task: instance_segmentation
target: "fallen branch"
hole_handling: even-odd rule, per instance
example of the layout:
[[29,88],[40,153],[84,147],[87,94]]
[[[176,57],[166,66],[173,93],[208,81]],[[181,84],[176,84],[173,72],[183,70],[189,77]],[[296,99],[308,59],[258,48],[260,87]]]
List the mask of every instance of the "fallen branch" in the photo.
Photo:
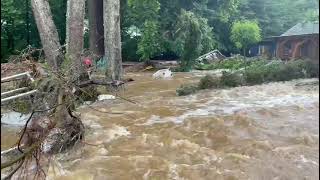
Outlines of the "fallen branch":
[[81,88],[91,85],[100,85],[111,86],[115,86],[119,85],[117,86],[124,84],[124,82],[122,81],[108,81],[104,80],[92,79],[93,80],[84,81],[78,84],[77,86]]
[[28,155],[34,151],[35,149],[41,145],[41,141],[40,141],[27,148],[26,150],[23,154],[17,155],[18,156],[11,161],[2,163],[1,164],[1,169],[3,169],[9,167],[18,162],[22,160]]

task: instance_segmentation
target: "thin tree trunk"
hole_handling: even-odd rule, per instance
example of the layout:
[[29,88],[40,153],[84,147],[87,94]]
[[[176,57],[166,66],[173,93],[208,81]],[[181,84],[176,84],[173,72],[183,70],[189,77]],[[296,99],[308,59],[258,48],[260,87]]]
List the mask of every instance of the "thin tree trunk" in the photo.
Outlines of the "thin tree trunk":
[[103,10],[103,0],[96,0],[96,18],[97,36],[97,42],[98,51],[98,55],[104,56],[105,54],[104,36],[104,27]]
[[84,40],[84,27],[85,5],[85,0],[68,0],[67,4],[66,25],[66,52],[67,58],[71,61],[70,74],[71,74],[73,79],[71,80],[79,80],[80,76],[85,73],[85,70],[82,62],[81,55],[81,54],[83,50]]
[[104,37],[103,18],[103,0],[89,0],[88,2],[88,6],[89,26],[89,48],[96,56],[100,57],[104,55]]
[[31,0],[31,4],[36,23],[40,36],[41,41],[47,61],[51,68],[56,71],[58,70],[63,60],[62,55],[60,50],[61,46],[59,42],[59,38],[57,30],[52,18],[52,16],[49,4],[47,0]]
[[29,18],[30,20],[29,15],[29,0],[25,0],[26,12],[25,16],[26,20],[26,34],[27,44],[30,45],[30,22]]
[[108,65],[106,73],[107,78],[113,80],[121,80],[122,78],[122,65],[121,48],[121,44],[120,21],[120,0],[104,0],[104,20],[105,50],[106,56],[108,63]]

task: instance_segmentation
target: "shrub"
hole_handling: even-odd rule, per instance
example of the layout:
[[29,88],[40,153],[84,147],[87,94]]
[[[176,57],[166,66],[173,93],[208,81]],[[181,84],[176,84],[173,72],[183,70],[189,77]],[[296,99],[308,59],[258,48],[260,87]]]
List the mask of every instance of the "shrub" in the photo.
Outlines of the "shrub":
[[176,92],[178,96],[183,96],[195,93],[198,89],[199,88],[195,85],[183,85],[177,89]]
[[[240,71],[234,72],[229,72],[223,71],[221,79],[207,75],[201,79],[197,87],[193,85],[183,86],[177,89],[177,94],[181,96],[191,94],[201,89],[206,89],[228,87],[235,87],[245,85],[252,85],[261,84],[266,82],[287,81],[294,79],[301,78],[319,78],[319,66],[312,61],[302,60],[291,61],[286,63],[279,61],[251,60],[253,61],[247,61],[244,63],[246,68]],[[213,66],[218,67],[217,63],[206,66],[212,68]],[[228,63],[224,63],[225,67],[229,65]],[[243,65],[239,66],[234,67],[242,67]]]
[[246,84],[243,82],[245,82],[242,75],[239,73],[234,73],[226,72],[224,71],[221,78],[220,83],[222,86],[229,87],[235,87],[240,86]]
[[265,81],[265,77],[267,73],[267,69],[270,68],[270,69],[272,68],[263,65],[259,63],[254,63],[245,69],[244,74],[244,78],[246,79],[246,83],[250,85],[263,83]]
[[306,78],[319,78],[319,64],[317,64],[314,62],[310,60],[304,60],[306,61],[301,60],[299,60],[304,62],[304,63],[302,67],[304,72],[306,76]]
[[244,72],[244,74],[246,81],[249,85],[260,84],[265,82],[284,81],[288,81],[293,79],[319,77],[319,67],[312,62],[311,61],[301,60],[298,60],[294,61],[290,61],[286,63],[274,63],[266,65],[262,62],[259,64],[261,62],[257,62],[250,65]]
[[217,88],[221,86],[220,84],[220,80],[219,78],[215,78],[209,75],[204,76],[206,77],[201,78],[199,83],[198,86],[199,89],[204,89]]

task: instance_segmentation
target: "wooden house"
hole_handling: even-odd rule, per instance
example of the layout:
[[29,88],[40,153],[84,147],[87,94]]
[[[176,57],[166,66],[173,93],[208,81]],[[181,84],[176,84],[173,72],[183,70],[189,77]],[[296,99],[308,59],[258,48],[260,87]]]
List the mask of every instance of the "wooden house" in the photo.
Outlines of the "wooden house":
[[310,59],[319,64],[319,23],[314,23],[308,22],[306,23],[299,23],[294,26],[280,36],[271,37],[264,40],[259,44],[259,50],[258,55],[266,55],[269,57],[276,57],[283,60],[302,59]]

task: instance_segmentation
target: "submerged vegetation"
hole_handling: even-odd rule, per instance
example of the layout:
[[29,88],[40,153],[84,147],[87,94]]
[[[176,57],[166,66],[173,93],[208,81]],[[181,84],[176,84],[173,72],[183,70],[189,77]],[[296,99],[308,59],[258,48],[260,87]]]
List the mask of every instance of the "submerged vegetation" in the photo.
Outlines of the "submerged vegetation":
[[213,75],[207,75],[201,79],[197,86],[193,85],[184,85],[177,89],[177,95],[181,96],[190,94],[194,93],[198,90],[205,89],[226,88],[233,87],[251,85],[255,85],[265,83],[283,81],[287,81],[295,79],[304,78],[319,78],[319,66],[311,61],[305,60],[299,60],[286,62],[278,61],[270,61],[254,59],[249,60],[241,59],[235,59],[231,60],[214,63],[209,65],[204,65],[207,70],[209,69],[213,70],[218,69],[230,69],[234,71],[229,72],[223,71],[221,77],[211,76]]

